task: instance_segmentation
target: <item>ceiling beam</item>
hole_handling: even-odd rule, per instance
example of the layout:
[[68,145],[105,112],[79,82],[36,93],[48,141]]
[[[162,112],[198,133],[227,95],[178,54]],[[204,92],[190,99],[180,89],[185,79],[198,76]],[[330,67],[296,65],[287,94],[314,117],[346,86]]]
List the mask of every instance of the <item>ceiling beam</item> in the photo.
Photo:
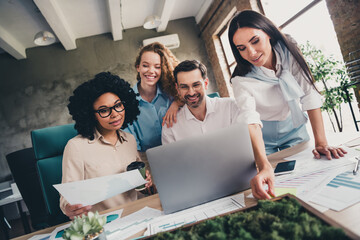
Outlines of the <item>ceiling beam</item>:
[[123,30],[121,18],[121,4],[120,0],[108,0],[106,1],[109,14],[109,19],[111,27],[113,38],[114,41],[121,40],[122,40],[123,36],[122,35],[122,30]]
[[175,4],[176,0],[165,0],[163,5],[162,8],[160,19],[161,19],[161,23],[157,28],[157,32],[161,32],[165,31],[169,21],[171,15],[174,9]]
[[1,26],[0,27],[0,47],[5,51],[11,55],[18,60],[27,58],[26,57],[26,50],[24,46],[14,37],[7,31]]
[[40,10],[42,14],[66,50],[76,49],[76,39],[70,26],[66,20],[65,16],[64,16],[62,11],[55,0],[34,0],[35,3]]
[[197,24],[199,24],[199,23],[209,8],[213,1],[214,0],[206,0],[202,5],[200,9],[196,15],[195,18]]

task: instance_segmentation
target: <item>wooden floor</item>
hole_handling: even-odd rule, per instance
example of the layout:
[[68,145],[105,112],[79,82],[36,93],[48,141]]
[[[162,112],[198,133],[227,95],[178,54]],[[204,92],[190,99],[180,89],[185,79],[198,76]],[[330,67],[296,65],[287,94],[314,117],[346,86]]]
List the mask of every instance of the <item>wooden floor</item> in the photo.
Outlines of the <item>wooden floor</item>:
[[[13,238],[20,236],[25,235],[25,232],[22,223],[21,218],[9,221],[10,226],[11,224],[11,228],[9,231],[9,235],[10,239]],[[6,240],[5,237],[4,233],[1,232],[0,236],[0,240]],[[31,220],[29,216],[28,217],[28,221],[30,225],[31,231],[35,231],[31,226]]]

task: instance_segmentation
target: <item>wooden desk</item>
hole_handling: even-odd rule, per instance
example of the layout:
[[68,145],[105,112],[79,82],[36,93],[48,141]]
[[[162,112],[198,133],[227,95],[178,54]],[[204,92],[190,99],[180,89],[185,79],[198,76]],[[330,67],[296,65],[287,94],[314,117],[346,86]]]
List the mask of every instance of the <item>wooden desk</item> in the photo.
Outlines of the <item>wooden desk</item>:
[[[328,210],[323,214],[330,218],[339,224],[349,229],[360,239],[360,216],[359,218],[360,210],[360,202],[340,212],[337,212],[332,210]],[[149,197],[143,198],[133,202],[122,205],[116,208],[111,209],[103,212],[104,213],[110,212],[119,209],[124,209],[122,217],[126,216],[146,206],[161,210],[161,205],[160,200],[157,193]],[[274,167],[278,162],[283,161],[283,158],[290,156],[303,150],[308,146],[308,143],[303,143],[290,148],[273,154],[268,156],[269,160]],[[33,236],[39,234],[50,233],[58,226],[54,226],[46,229],[35,232],[14,239],[17,240],[25,240]],[[246,206],[250,206],[256,204],[256,200],[252,198],[246,198],[251,192],[250,188],[249,190],[244,191],[245,195],[245,202]],[[132,237],[138,236],[142,236],[143,232],[141,232]]]

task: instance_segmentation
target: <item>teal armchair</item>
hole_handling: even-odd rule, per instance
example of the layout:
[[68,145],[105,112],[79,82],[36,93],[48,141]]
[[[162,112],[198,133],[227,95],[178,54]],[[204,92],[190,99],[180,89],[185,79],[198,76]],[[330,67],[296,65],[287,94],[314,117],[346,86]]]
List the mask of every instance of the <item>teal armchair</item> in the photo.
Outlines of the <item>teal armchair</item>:
[[64,149],[68,141],[79,133],[74,128],[74,124],[63,125],[35,130],[31,131],[31,137],[36,160],[37,160],[37,169],[42,190],[47,210],[49,215],[48,224],[51,225],[55,225],[69,220],[62,212],[59,206],[59,200],[60,196],[56,189],[52,185],[61,183],[62,175],[62,158]]
[[214,93],[207,94],[208,97],[212,98],[216,97],[220,97],[219,93],[218,92],[214,92]]

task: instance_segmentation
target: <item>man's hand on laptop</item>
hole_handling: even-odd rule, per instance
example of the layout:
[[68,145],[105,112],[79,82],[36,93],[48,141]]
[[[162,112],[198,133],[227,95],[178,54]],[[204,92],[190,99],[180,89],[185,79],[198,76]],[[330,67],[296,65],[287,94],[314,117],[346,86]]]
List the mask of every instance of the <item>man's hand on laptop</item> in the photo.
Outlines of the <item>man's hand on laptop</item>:
[[[253,196],[258,199],[270,199],[275,196],[274,185],[274,174],[273,169],[270,164],[265,166],[258,172],[258,173],[250,182],[252,190]],[[266,190],[263,185],[267,185],[268,187]]]

